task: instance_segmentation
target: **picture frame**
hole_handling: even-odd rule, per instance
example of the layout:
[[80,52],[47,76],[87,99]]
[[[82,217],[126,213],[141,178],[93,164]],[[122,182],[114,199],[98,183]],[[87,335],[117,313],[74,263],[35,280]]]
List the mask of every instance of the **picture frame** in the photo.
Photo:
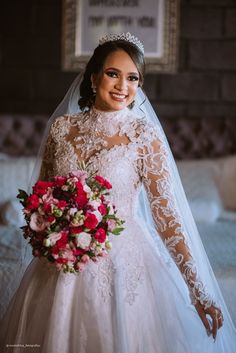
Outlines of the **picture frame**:
[[94,49],[98,44],[100,38],[108,34],[131,32],[132,35],[137,36],[144,45],[145,52],[146,70],[147,73],[176,73],[178,66],[178,48],[179,26],[179,6],[180,0],[74,0],[63,0],[62,49],[62,69],[65,71],[79,71],[83,70]]

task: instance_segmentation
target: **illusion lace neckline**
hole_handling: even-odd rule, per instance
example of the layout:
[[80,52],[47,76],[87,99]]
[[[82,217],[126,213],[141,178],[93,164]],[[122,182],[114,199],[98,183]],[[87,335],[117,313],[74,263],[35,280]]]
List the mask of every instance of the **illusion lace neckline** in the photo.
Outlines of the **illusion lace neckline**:
[[117,121],[123,120],[124,117],[127,117],[129,110],[126,106],[124,109],[115,111],[103,111],[96,108],[94,107],[96,106],[92,106],[89,112],[89,114],[93,119],[97,119],[99,121],[109,121],[111,120],[115,122],[115,121],[119,122]]

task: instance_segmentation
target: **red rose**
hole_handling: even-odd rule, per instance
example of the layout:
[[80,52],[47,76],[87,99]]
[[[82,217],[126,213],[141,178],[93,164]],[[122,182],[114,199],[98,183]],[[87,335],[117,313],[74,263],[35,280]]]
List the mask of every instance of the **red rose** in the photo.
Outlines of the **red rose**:
[[106,179],[104,185],[107,189],[111,189],[112,187],[112,186]]
[[56,219],[55,217],[51,215],[52,216],[48,216],[47,218],[47,222],[52,223],[54,223]]
[[88,202],[87,195],[84,191],[81,191],[78,195],[74,197],[75,202],[76,202],[78,207],[81,208],[83,208],[86,204]]
[[56,187],[60,187],[64,185],[67,179],[66,177],[62,176],[57,176],[52,180],[54,180],[54,184]]
[[35,186],[33,186],[33,192],[38,195],[41,196],[45,195],[47,192],[47,190],[48,188],[53,186],[53,182],[43,181],[40,181],[36,182]]
[[57,255],[58,255],[60,251],[65,249],[68,242],[68,237],[66,232],[63,232],[61,238],[56,242],[54,246],[52,246],[52,254]]
[[58,208],[62,209],[66,207],[67,206],[67,202],[64,200],[59,200],[58,204],[57,205]]
[[51,204],[49,203],[45,203],[43,206],[43,211],[47,213],[51,213]]
[[26,208],[30,209],[30,210],[38,208],[39,204],[39,197],[37,195],[33,194],[29,196],[27,200]]
[[75,249],[71,251],[73,251],[73,255],[76,256],[80,256],[85,254],[86,252],[86,250],[82,249],[78,248],[80,249]]
[[96,232],[95,235],[95,239],[99,241],[101,243],[103,243],[105,241],[106,237],[106,233],[104,229],[103,228],[99,228]]
[[91,213],[87,213],[86,216],[86,218],[84,222],[84,226],[87,228],[91,229],[95,229],[98,223],[98,221],[95,215]]
[[70,233],[73,234],[78,234],[82,232],[84,230],[80,227],[71,227],[70,229]]
[[79,192],[83,191],[81,192],[85,191],[83,190],[83,186],[81,182],[79,181],[78,180],[75,184],[78,191]]
[[98,175],[95,177],[95,180],[101,185],[107,188],[107,189],[111,189],[112,187],[112,186],[107,180],[102,177]]
[[68,260],[67,258],[59,257],[56,259],[55,260],[57,264],[65,264],[69,261]]
[[58,247],[58,248],[62,249],[60,248],[65,248],[68,242],[68,236],[66,232],[63,232],[62,236],[61,237],[56,243]]
[[107,210],[106,206],[103,204],[102,204],[98,207],[99,213],[100,211],[101,215],[105,215]]
[[98,175],[97,176],[96,174],[95,179],[100,185],[104,186],[105,180],[104,178]]

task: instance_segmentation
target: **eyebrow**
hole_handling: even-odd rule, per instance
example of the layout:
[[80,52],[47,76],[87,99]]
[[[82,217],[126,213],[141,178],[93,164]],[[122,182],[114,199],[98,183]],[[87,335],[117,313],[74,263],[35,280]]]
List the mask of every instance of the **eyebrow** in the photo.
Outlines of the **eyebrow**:
[[[112,70],[114,70],[120,73],[122,71],[114,67],[108,67],[110,68],[106,68],[105,71]],[[140,76],[139,75],[139,73],[137,72],[130,72],[127,74],[131,75],[129,74],[134,75]]]

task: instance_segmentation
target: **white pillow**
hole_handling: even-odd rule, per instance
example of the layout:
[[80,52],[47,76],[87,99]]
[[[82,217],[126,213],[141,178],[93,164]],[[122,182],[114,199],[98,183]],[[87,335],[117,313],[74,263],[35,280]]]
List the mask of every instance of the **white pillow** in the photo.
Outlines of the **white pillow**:
[[214,164],[214,175],[221,197],[225,209],[232,210],[236,210],[236,155],[222,158],[217,159]]
[[10,225],[14,226],[19,227],[23,226],[25,223],[23,212],[22,213],[23,208],[18,199],[13,199],[4,203],[0,210],[2,223],[6,225]]
[[0,205],[6,202],[6,201],[14,199],[18,193],[18,188],[22,189],[27,190],[35,161],[35,157],[11,157],[0,159]]
[[223,209],[223,207],[216,184],[214,180],[214,165],[213,161],[209,160],[197,160],[195,161],[190,160],[186,161],[181,161],[177,162],[177,164],[187,198],[195,221],[200,222],[214,223],[219,217]]
[[0,160],[5,160],[9,158],[9,155],[4,153],[0,153]]

